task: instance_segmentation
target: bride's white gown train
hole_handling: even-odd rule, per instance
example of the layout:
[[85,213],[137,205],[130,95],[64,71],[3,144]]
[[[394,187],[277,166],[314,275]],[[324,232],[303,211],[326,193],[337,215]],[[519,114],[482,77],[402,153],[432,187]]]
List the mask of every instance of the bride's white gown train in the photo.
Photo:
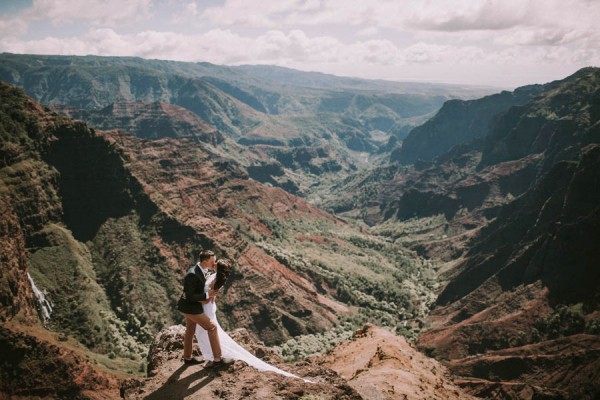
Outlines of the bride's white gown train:
[[[304,379],[280,369],[267,363],[253,355],[232,339],[221,327],[218,322],[216,315],[217,306],[215,301],[203,305],[203,311],[208,317],[216,323],[223,357],[244,361],[249,365],[261,371],[268,371],[277,373],[286,376],[295,378]],[[210,360],[214,360],[207,332],[197,324],[196,331],[196,338],[202,354],[205,359]],[[208,289],[216,277],[216,274],[211,274],[206,281],[205,291],[208,291]],[[306,382],[311,382],[305,379]]]

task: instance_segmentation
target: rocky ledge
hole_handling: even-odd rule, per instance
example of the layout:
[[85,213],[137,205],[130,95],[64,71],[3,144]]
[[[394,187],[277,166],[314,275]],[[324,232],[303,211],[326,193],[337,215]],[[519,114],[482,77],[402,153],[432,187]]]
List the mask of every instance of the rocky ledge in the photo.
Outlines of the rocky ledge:
[[[125,399],[238,399],[245,398],[268,399],[343,399],[350,400],[362,398],[347,382],[333,371],[310,362],[301,362],[295,365],[287,365],[273,352],[260,343],[253,342],[244,328],[229,333],[233,338],[256,356],[276,366],[314,382],[306,382],[301,379],[290,378],[270,372],[261,372],[238,360],[226,369],[216,370],[205,368],[203,364],[187,366],[182,363],[184,326],[178,325],[163,329],[155,338],[148,357],[148,377],[144,380],[130,380],[123,383],[122,394]],[[202,357],[196,347],[194,356]]]
[[125,381],[120,392],[125,399],[230,399],[253,398],[259,399],[424,399],[470,399],[449,378],[446,368],[436,361],[421,354],[403,338],[385,329],[368,325],[355,333],[353,339],[336,347],[324,355],[310,358],[292,365],[283,363],[280,357],[261,343],[254,342],[244,328],[229,333],[233,338],[256,356],[280,368],[309,380],[290,378],[270,372],[260,372],[238,360],[226,369],[217,371],[205,368],[201,365],[184,366],[181,360],[184,327],[179,325],[163,329],[155,338],[149,354],[148,378]]

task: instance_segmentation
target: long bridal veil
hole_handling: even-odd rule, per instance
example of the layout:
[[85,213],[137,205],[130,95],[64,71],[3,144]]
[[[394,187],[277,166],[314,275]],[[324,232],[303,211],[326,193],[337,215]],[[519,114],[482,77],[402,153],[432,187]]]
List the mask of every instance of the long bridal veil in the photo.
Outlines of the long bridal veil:
[[[307,382],[312,382],[285,371],[267,363],[254,355],[245,349],[231,338],[221,327],[217,320],[216,313],[217,306],[215,302],[211,302],[203,305],[204,313],[212,320],[216,322],[223,357],[225,357],[243,361],[260,371],[274,372],[286,376],[294,378],[302,379]],[[196,337],[202,354],[205,359],[210,360],[214,359],[210,345],[209,339],[206,331],[197,324],[196,331]],[[215,278],[216,274],[212,274],[206,281],[207,288]]]

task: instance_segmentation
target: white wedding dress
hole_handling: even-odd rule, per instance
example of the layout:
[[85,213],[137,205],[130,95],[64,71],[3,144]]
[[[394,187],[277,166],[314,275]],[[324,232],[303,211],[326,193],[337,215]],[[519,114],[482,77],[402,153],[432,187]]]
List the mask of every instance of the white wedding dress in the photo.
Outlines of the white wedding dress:
[[[217,303],[213,301],[203,305],[203,311],[208,317],[216,323],[223,357],[244,361],[249,365],[261,371],[268,371],[277,373],[289,377],[303,379],[293,374],[282,370],[267,363],[253,355],[248,351],[234,341],[221,327],[218,322],[216,315]],[[198,325],[196,326],[196,338],[202,354],[205,359],[210,360],[214,360],[209,340],[207,331]],[[212,283],[216,278],[216,274],[212,274],[206,279],[205,292],[207,292]],[[311,382],[305,379],[306,382]]]

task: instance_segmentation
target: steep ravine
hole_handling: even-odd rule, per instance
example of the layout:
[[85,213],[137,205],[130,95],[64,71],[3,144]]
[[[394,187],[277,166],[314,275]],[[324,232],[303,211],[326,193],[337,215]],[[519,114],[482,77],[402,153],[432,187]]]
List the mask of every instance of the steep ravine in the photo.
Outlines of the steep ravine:
[[452,372],[462,377],[461,385],[470,393],[481,397],[561,399],[593,399],[599,395],[600,334],[599,301],[600,274],[596,265],[600,255],[595,239],[600,233],[600,147],[598,103],[600,96],[600,69],[588,68],[552,85],[536,99],[505,114],[486,139],[479,168],[484,171],[490,167],[527,160],[535,162],[537,174],[531,177],[531,186],[512,201],[500,206],[489,221],[473,234],[467,251],[446,271],[444,278],[449,282],[438,297],[436,306],[429,319],[431,328],[419,337],[419,348],[446,362]]
[[[600,276],[596,267],[600,255],[595,243],[598,235],[600,116],[600,68],[583,68],[565,79],[534,87],[524,87],[530,96],[512,105],[504,101],[518,92],[469,101],[463,104],[455,100],[441,109],[436,118],[413,130],[412,142],[423,148],[425,153],[407,143],[406,151],[417,157],[430,151],[437,153],[424,161],[407,160],[411,165],[391,163],[345,181],[335,188],[339,196],[328,205],[348,217],[357,218],[372,226],[372,231],[412,248],[425,257],[444,262],[437,278],[442,284],[435,306],[417,343],[421,350],[445,363],[461,379],[460,384],[471,394],[486,398],[595,399],[600,391],[598,383],[600,305],[599,298]],[[496,110],[496,114],[464,115],[466,109]],[[458,140],[451,144],[439,138]]]

